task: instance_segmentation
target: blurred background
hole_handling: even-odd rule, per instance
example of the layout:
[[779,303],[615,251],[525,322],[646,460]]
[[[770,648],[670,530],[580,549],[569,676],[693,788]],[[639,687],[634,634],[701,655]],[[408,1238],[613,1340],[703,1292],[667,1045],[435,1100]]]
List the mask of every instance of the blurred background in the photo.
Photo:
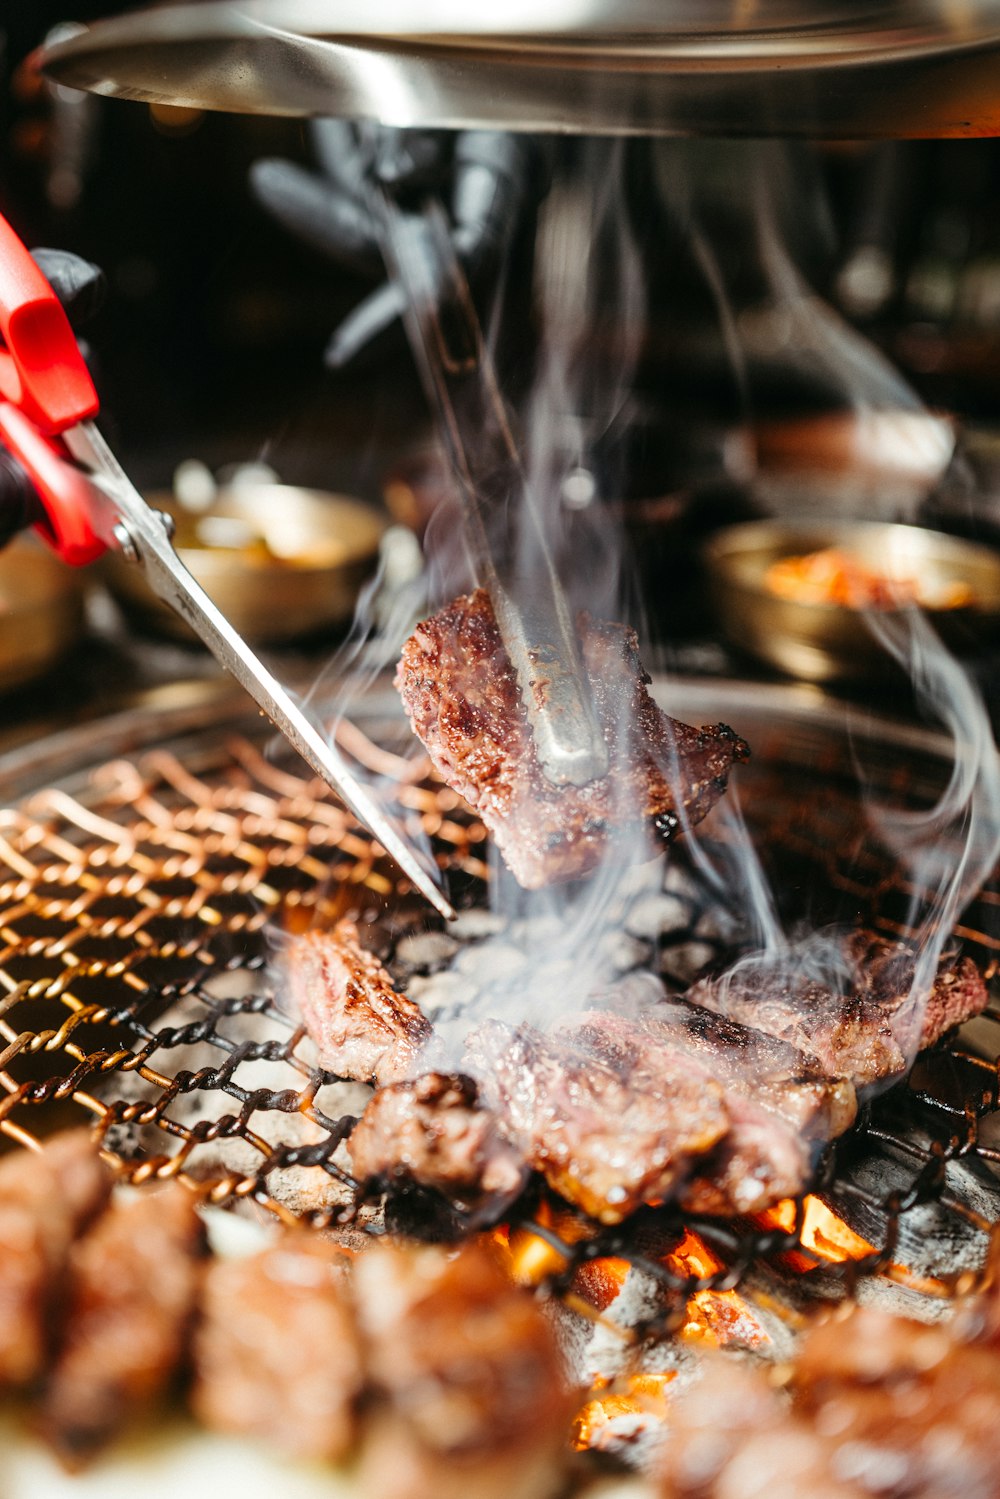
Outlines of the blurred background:
[[[996,548],[1000,540],[1000,143],[990,140],[825,145],[669,142],[613,159],[630,184],[621,212],[651,204],[638,241],[647,274],[629,398],[585,448],[598,499],[621,512],[638,574],[637,619],[649,639],[652,664],[699,672],[765,676],[797,668],[767,657],[720,616],[704,547],[722,528],[747,519],[813,515],[910,520]],[[104,405],[102,424],[133,480],[148,493],[170,491],[179,464],[223,482],[246,465],[265,465],[264,479],[359,499],[391,526],[420,532],[449,487],[411,359],[398,328],[339,371],[323,367],[331,331],[371,290],[372,280],[301,242],[267,214],[248,187],[252,163],[275,156],[309,165],[315,153],[307,124],[102,100],[49,85],[32,68],[31,53],[55,27],[114,13],[115,6],[9,0],[0,23],[0,206],[28,244],[67,247],[103,267],[109,284],[105,306],[87,333]],[[60,668],[62,682],[126,681],[138,670],[169,676],[202,670],[189,647],[154,647],[149,618],[121,618],[105,601],[89,607],[89,644]],[[347,626],[342,609],[336,620],[307,621],[289,659],[328,657]],[[981,618],[958,641],[978,675],[992,679],[993,632]],[[388,578],[411,582],[416,552],[394,544]],[[598,364],[606,355],[599,318],[585,347]],[[516,342],[506,361],[514,384],[524,378]],[[376,567],[377,534],[356,574]]]

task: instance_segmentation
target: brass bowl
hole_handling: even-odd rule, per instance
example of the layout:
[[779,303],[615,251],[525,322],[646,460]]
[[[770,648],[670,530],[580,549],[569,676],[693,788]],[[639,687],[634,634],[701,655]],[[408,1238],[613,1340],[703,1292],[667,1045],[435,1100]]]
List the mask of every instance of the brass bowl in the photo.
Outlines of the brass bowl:
[[[386,522],[377,511],[356,499],[314,490],[269,483],[244,483],[218,491],[207,511],[196,514],[181,511],[171,496],[149,495],[149,503],[172,514],[176,522],[174,544],[184,564],[243,637],[256,644],[285,644],[349,622],[361,587],[373,570]],[[189,626],[149,590],[140,571],[118,556],[109,556],[103,564],[107,586],[128,616],[151,631],[188,641],[195,638]]]
[[0,553],[0,693],[5,693],[44,675],[80,636],[83,622],[82,589],[78,573],[57,560],[42,544],[25,537],[17,539]]
[[946,643],[960,649],[979,643],[1000,624],[1000,557],[988,548],[921,527],[877,522],[791,522],[763,520],[739,525],[718,532],[707,544],[704,553],[712,599],[722,629],[730,642],[796,678],[817,682],[892,678],[900,670],[877,642],[866,623],[864,611],[837,603],[806,603],[776,595],[765,582],[768,569],[777,560],[836,546],[887,578],[916,578],[931,593],[959,584],[970,588],[970,604],[926,611]]

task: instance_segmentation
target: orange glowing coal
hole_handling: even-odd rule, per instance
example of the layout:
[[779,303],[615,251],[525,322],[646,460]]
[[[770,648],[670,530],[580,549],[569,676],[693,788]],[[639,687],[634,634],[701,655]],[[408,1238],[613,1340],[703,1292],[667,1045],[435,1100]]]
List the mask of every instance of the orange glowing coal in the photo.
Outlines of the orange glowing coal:
[[[569,1212],[556,1209],[544,1199],[538,1206],[533,1225],[510,1229],[504,1226],[494,1231],[493,1241],[505,1260],[510,1277],[518,1284],[535,1288],[547,1279],[562,1274],[570,1263],[567,1254],[548,1238],[543,1231],[548,1229],[563,1245],[570,1246],[587,1237],[593,1230],[584,1220]],[[617,1294],[629,1267],[625,1261],[596,1260],[591,1264],[617,1267],[613,1272],[605,1268],[605,1277],[611,1273],[617,1280],[617,1288],[604,1300],[604,1306]]]
[[[875,1247],[856,1233],[823,1200],[809,1194],[804,1200],[800,1244],[818,1260],[836,1264],[863,1259],[877,1253]],[[796,1225],[796,1204],[791,1200],[785,1200],[765,1212],[755,1216],[755,1220],[762,1228],[777,1228],[789,1233],[794,1232]],[[791,1267],[807,1272],[816,1268],[815,1260],[791,1250],[785,1258]]]
[[685,1228],[682,1239],[663,1257],[663,1264],[680,1276],[706,1278],[723,1270],[723,1263],[699,1235],[689,1228]]
[[[758,1347],[770,1341],[769,1336],[749,1303],[736,1291],[705,1290],[693,1292],[685,1304],[685,1318],[678,1335],[688,1341],[695,1341],[716,1346],[735,1343],[748,1347]],[[724,1267],[722,1261],[697,1233],[687,1227],[680,1241],[664,1256],[663,1261],[667,1268],[682,1277],[705,1279],[720,1272]]]
[[715,1346],[737,1344],[743,1347],[758,1348],[770,1342],[770,1337],[748,1302],[735,1291],[705,1291],[693,1293],[685,1305],[685,1320],[678,1335],[686,1341]]
[[577,1450],[601,1449],[628,1435],[628,1428],[654,1421],[662,1421],[667,1413],[666,1388],[676,1376],[674,1370],[668,1372],[635,1374],[610,1386],[600,1380],[595,1384],[592,1395],[579,1412],[573,1425],[573,1443]]

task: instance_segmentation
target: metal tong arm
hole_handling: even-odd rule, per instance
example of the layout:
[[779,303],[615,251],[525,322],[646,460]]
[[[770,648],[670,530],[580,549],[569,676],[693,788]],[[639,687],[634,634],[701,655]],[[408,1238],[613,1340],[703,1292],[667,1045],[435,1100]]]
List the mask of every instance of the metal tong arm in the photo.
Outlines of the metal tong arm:
[[152,589],[189,623],[223,666],[247,690],[273,724],[320,777],[334,789],[349,810],[370,831],[413,884],[447,920],[456,914],[408,840],[396,829],[382,807],[350,771],[340,755],[261,662],[180,561],[172,545],[162,516],[150,508],[135,490],[97,429],[86,421],[63,434],[68,450],[89,472],[94,486],[107,500],[94,506],[95,529],[104,531],[103,540],[141,564]]
[[533,501],[468,286],[439,203],[427,199],[421,214],[403,213],[384,190],[376,188],[374,209],[387,266],[404,291],[404,324],[440,429],[462,502],[465,533],[475,575],[490,594],[500,633],[516,673],[542,771],[552,783],[584,785],[608,773],[608,753],[587,680],[572,612],[561,585],[540,515]]

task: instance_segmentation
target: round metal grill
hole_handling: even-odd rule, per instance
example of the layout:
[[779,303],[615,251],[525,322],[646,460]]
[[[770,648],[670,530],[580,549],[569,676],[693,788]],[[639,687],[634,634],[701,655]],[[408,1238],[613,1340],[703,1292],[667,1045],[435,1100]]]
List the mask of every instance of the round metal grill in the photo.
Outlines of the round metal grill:
[[[182,1175],[219,1205],[249,1200],[271,1213],[353,1232],[386,1222],[421,1233],[458,1233],[466,1226],[455,1212],[415,1194],[383,1203],[363,1200],[341,1149],[367,1093],[316,1068],[307,1039],[274,990],[270,958],[286,936],[362,907],[381,922],[391,967],[399,936],[433,923],[370,842],[321,786],[263,751],[257,738],[213,727],[208,715],[196,731],[128,759],[112,758],[29,794],[0,816],[0,1133],[27,1146],[82,1114],[95,1123],[105,1150],[130,1180]],[[835,1295],[877,1272],[930,1297],[948,1294],[979,1272],[1000,1215],[997,1054],[1000,1050],[1000,1010],[991,1010],[971,1031],[922,1060],[910,1079],[875,1104],[850,1136],[827,1153],[810,1195],[756,1221],[681,1221],[668,1209],[645,1211],[619,1229],[599,1232],[534,1195],[521,1204],[514,1222],[554,1250],[548,1283],[569,1295],[582,1265],[608,1255],[646,1269],[667,1292],[667,1322],[695,1291],[735,1287],[763,1263],[791,1279],[810,1269],[816,1294]],[[827,919],[839,910],[889,932],[900,930],[901,890],[890,861],[866,842],[848,754],[827,723],[794,719],[777,725],[770,709],[757,725],[737,721],[754,743],[756,760],[740,783],[745,812],[780,893]],[[449,790],[424,774],[397,787],[399,800],[431,840],[460,906],[482,904],[486,893],[483,831]],[[898,746],[882,747],[868,773],[881,766],[881,794],[919,802],[942,767],[932,750],[910,756],[904,773]],[[966,942],[992,973],[1000,947],[992,924],[1000,889],[992,882],[962,923]],[[661,1250],[694,1229],[716,1260],[709,1272],[677,1264]],[[855,1235],[852,1253],[829,1253],[815,1220],[825,1211]]]

